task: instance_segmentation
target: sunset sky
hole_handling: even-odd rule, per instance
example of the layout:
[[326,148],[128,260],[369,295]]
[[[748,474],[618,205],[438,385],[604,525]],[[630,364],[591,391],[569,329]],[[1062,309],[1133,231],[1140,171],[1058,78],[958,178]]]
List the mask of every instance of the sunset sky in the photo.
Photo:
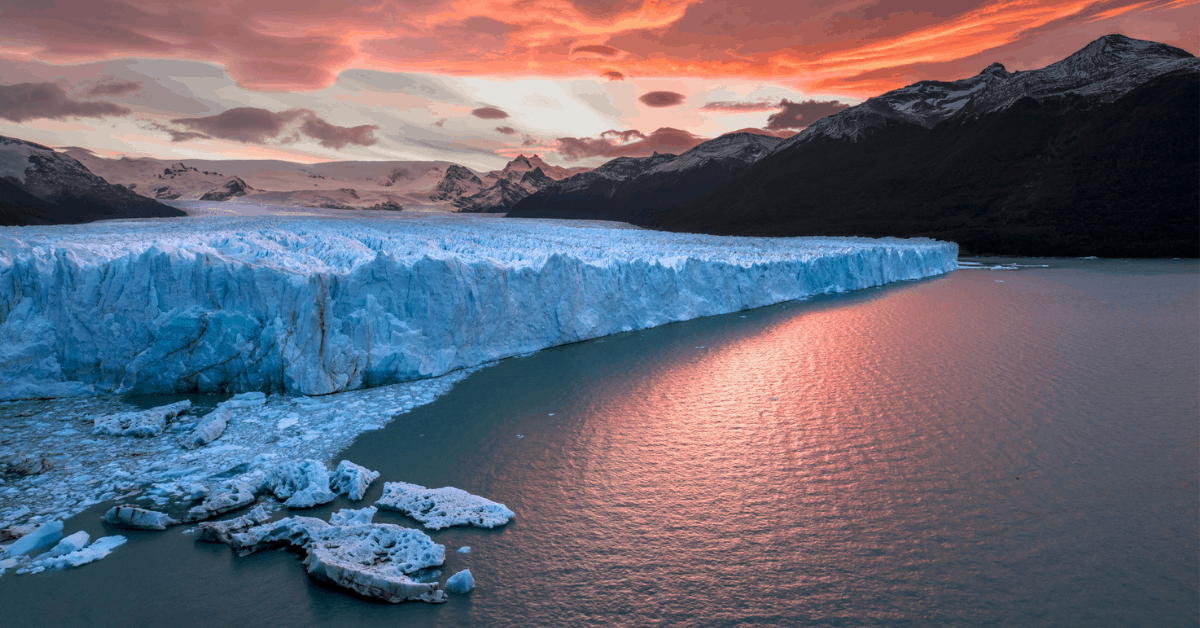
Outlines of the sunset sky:
[[104,156],[130,155],[163,158],[275,158],[307,162],[338,160],[447,160],[480,169],[500,167],[511,155],[536,153],[558,165],[596,165],[616,156],[680,151],[723,133],[750,128],[785,136],[849,104],[921,79],[963,79],[998,61],[1011,70],[1035,69],[1061,59],[1105,33],[1120,33],[1200,52],[1200,0],[799,0],[794,2],[707,0],[251,0],[144,2],[113,0],[7,0],[0,9],[0,134],[57,146],[84,146]]

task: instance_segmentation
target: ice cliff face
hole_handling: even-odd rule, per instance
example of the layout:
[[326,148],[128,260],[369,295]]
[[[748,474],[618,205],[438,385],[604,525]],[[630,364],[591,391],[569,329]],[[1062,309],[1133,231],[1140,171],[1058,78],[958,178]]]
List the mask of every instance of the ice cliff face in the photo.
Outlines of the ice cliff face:
[[196,218],[179,221],[0,229],[0,392],[9,399],[101,392],[144,393],[265,390],[323,394],[426,377],[556,345],[698,317],[741,310],[822,293],[851,290],[944,273],[956,267],[957,245],[942,242],[835,238],[774,239],[726,238],[483,218],[433,217],[392,220],[244,218]]

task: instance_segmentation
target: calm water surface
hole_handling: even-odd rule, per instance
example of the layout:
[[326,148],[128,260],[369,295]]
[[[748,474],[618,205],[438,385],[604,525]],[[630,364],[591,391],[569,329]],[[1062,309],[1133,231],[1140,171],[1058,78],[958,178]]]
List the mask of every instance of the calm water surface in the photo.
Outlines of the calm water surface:
[[[502,530],[455,529],[431,534],[449,549],[442,577],[471,568],[479,588],[442,606],[376,604],[308,580],[297,557],[281,550],[239,559],[223,546],[197,544],[177,528],[164,533],[126,533],[132,541],[101,562],[71,571],[0,578],[0,607],[11,625],[333,626],[898,626],[1196,626],[1200,618],[1200,279],[1196,262],[1050,261],[1052,268],[1014,271],[957,271],[945,277],[628,333],[508,360],[473,375],[443,398],[361,438],[342,456],[383,472],[384,479],[456,486],[506,503],[518,517]],[[103,535],[99,506],[66,524]],[[303,514],[321,516],[348,503],[341,501]],[[380,513],[376,521],[415,522]]]

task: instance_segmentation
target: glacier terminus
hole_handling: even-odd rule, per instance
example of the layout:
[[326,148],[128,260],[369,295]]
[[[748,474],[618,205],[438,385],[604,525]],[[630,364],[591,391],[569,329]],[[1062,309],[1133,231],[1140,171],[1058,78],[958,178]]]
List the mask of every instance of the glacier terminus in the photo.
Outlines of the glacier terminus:
[[183,221],[117,221],[79,225],[0,228],[0,398],[21,399],[98,394],[154,394],[255,391],[304,395],[320,395],[428,378],[553,346],[705,316],[733,312],[821,294],[854,290],[941,274],[956,268],[957,244],[923,239],[799,238],[735,238],[635,230],[604,224],[431,215],[396,219],[241,217],[196,217]]

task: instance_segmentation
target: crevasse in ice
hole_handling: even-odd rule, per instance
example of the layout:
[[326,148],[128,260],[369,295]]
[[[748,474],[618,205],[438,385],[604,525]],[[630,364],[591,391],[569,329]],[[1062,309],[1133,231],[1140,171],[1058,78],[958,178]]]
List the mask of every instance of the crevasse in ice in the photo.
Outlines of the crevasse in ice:
[[9,399],[48,397],[95,392],[149,393],[275,391],[304,394],[324,394],[428,377],[565,343],[826,293],[851,290],[944,273],[956,267],[957,245],[937,241],[837,238],[732,238],[500,219],[433,217],[392,220],[241,218],[126,221],[71,226],[0,228],[0,394]]

